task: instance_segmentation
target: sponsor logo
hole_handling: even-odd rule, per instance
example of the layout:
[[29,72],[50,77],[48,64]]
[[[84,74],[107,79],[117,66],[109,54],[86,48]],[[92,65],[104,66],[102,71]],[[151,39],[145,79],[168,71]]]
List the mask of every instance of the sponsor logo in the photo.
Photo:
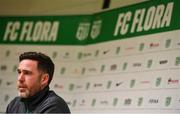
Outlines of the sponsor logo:
[[81,85],[77,85],[76,88],[78,89],[82,89],[84,87]]
[[112,71],[117,70],[117,66],[118,65],[114,64],[110,66],[110,70]]
[[159,99],[149,99],[149,103],[151,104],[155,104],[159,103]]
[[92,53],[83,53],[83,56],[84,58],[92,56]]
[[16,72],[17,70],[17,65],[14,65],[13,68],[13,72]]
[[71,83],[70,85],[69,83],[69,91],[73,91],[75,86],[75,85]]
[[14,84],[14,82],[12,81],[7,81],[6,84],[8,86],[10,86]]
[[177,46],[180,46],[180,42],[179,43],[178,41]]
[[128,47],[124,49],[128,51],[130,50],[134,50],[136,48],[132,47]]
[[56,58],[58,53],[57,52],[53,52],[52,54],[52,58],[55,59]]
[[99,53],[99,50],[96,50],[95,55],[95,57],[98,57]]
[[109,89],[111,87],[112,83],[112,81],[108,81],[107,84],[107,89]]
[[179,66],[180,64],[180,56],[178,57],[176,57],[175,64],[177,66]]
[[145,81],[140,81],[141,84],[149,84],[151,82],[147,80],[143,80]]
[[159,61],[159,64],[163,65],[161,64],[167,64],[168,62],[168,60],[160,60],[162,61]]
[[156,78],[156,84],[155,82],[156,87],[159,87],[161,83],[162,78],[161,77],[157,77],[159,78]]
[[167,39],[165,45],[166,48],[169,48],[171,44],[171,39]]
[[101,72],[104,72],[105,68],[105,65],[101,65]]
[[83,55],[82,51],[81,53],[80,51],[78,54],[78,59],[82,59]]
[[121,47],[117,47],[116,50],[116,54],[119,54],[121,50]]
[[139,51],[143,51],[145,46],[144,42],[143,44],[142,42],[139,46]]
[[11,98],[10,97],[7,93],[4,97],[4,101],[7,102],[9,102],[7,101]]
[[132,101],[132,99],[128,98],[124,100],[124,105],[127,106],[131,105]]
[[178,84],[180,82],[178,81],[180,80],[176,79],[169,78],[168,80],[168,84]]
[[65,66],[64,68],[63,66],[60,71],[61,76],[62,75],[65,74],[66,70]]
[[110,103],[108,101],[104,100],[99,102],[101,103],[99,104],[104,105],[108,105]]
[[138,98],[138,106],[142,106],[143,102],[143,97],[139,97],[141,98]]
[[101,83],[96,83],[95,82],[94,87],[102,87],[104,85]]
[[147,64],[147,68],[151,68],[153,63],[153,60],[148,60]]
[[142,64],[140,63],[135,63],[134,62],[133,67],[141,67]]
[[172,99],[172,98],[168,96],[169,97],[166,97],[165,101],[165,105],[166,107],[170,106]]
[[64,59],[66,59],[70,57],[70,56],[69,52],[66,52],[63,56]]
[[54,88],[63,89],[65,87],[63,85],[55,84],[54,83]]
[[75,107],[77,103],[77,100],[73,100],[72,107]]
[[82,68],[82,72],[81,73],[82,75],[85,74],[86,68]]
[[10,55],[10,50],[7,50],[5,54],[5,57],[9,57]]
[[96,99],[93,99],[91,105],[93,108],[96,104]]
[[90,73],[91,72],[96,72],[97,71],[96,68],[93,67],[88,69]]
[[81,72],[81,70],[77,68],[76,68],[71,72],[74,74],[79,75]]
[[118,98],[114,98],[113,101],[113,106],[117,106],[118,100]]
[[86,85],[86,89],[87,91],[90,87],[90,82],[87,82]]
[[103,52],[104,56],[105,55],[109,52],[110,52],[110,50],[106,50],[104,51]]
[[90,57],[92,56],[92,53],[85,53],[79,52],[77,58],[80,59]]
[[123,70],[124,72],[127,68],[128,64],[126,61],[123,65]]
[[0,67],[1,71],[6,71],[7,70],[7,66],[5,65],[1,65]]
[[133,79],[130,81],[130,88],[133,88],[135,85],[136,81],[137,80]]
[[160,47],[158,46],[161,44],[158,43],[150,43],[149,47],[152,48]]
[[85,106],[86,104],[86,103],[85,99],[82,99],[79,105],[81,106]]
[[118,87],[124,83],[122,82],[117,82],[116,85],[116,87]]

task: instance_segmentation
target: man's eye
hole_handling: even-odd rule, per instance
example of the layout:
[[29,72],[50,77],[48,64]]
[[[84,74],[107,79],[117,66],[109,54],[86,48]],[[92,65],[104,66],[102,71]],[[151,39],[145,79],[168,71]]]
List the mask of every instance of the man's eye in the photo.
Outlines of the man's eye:
[[28,71],[24,71],[24,74],[28,75],[32,73]]
[[19,70],[17,70],[17,73],[20,74],[22,72]]

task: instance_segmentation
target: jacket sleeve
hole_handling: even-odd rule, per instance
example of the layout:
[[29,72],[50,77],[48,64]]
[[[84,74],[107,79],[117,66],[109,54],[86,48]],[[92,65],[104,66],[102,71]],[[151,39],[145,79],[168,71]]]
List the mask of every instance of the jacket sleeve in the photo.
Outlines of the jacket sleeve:
[[21,113],[25,112],[25,108],[23,104],[24,103],[21,103],[19,98],[17,97],[15,98],[8,104],[6,109],[6,113]]
[[46,113],[63,113],[70,114],[71,113],[68,106],[64,100],[63,99],[59,100],[61,99],[52,99],[50,100],[49,98],[48,102],[43,105],[44,106],[40,108],[43,110],[39,112]]
[[14,113],[15,112],[17,107],[16,108],[17,104],[16,102],[17,98],[16,98],[14,99],[8,104],[6,109],[6,113]]
[[6,113],[12,113],[16,111],[15,109],[16,103],[16,98],[14,99],[7,105],[6,109]]
[[6,113],[10,113],[9,104],[8,105],[6,109]]
[[41,112],[46,113],[63,113],[70,114],[70,113],[69,109],[65,108],[58,107],[57,105],[52,106],[54,105],[52,105],[47,107],[46,108],[44,111]]

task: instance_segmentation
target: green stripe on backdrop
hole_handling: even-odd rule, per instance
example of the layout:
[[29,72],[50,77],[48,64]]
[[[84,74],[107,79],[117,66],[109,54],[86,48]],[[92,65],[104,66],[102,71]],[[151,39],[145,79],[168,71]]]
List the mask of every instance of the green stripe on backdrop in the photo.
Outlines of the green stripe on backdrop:
[[86,43],[85,39],[80,41],[75,38],[78,25],[81,22],[88,22],[90,23],[92,16],[84,15],[82,16],[25,16],[5,17],[0,17],[0,29],[1,27],[0,36],[0,41],[2,45],[2,43],[11,44],[49,44],[66,44],[75,45],[77,44],[82,45]]
[[[179,15],[180,7],[180,0],[150,0],[152,1],[145,2],[138,4],[133,5],[126,7],[120,8],[105,12],[101,13],[96,13],[98,14],[93,15],[93,19],[98,18],[102,20],[102,25],[101,34],[94,40],[91,39],[91,37],[89,37],[88,43],[94,43],[106,41],[123,39],[128,38],[130,38],[136,36],[150,34],[162,32],[174,30],[176,30],[180,28],[180,13]],[[152,24],[153,26],[153,21],[158,23],[158,19],[156,17],[156,21],[155,20],[155,14],[158,18],[158,12],[160,16],[162,12],[161,23],[163,23],[162,21],[166,11],[168,15],[168,9],[171,11],[171,6],[172,8],[172,16],[168,19],[171,19],[170,22],[169,26],[166,27],[165,24],[164,27],[156,27],[159,25],[156,25],[153,29],[151,25],[149,31],[146,26],[146,30],[144,30],[145,20],[151,19],[147,16],[148,11],[151,12],[155,11],[154,12],[152,16],[153,17],[154,15],[154,18],[152,18]],[[131,31],[133,24],[135,25],[135,27],[134,32],[131,32]],[[124,30],[122,30],[123,26],[123,21],[126,20],[124,23],[126,23],[124,26]],[[138,26],[140,26],[139,28],[143,28],[138,31],[137,32],[138,29]],[[118,32],[115,32],[116,28],[117,27]],[[142,17],[143,21],[141,22],[140,20]],[[128,26],[127,32],[125,28],[127,27]],[[120,15],[124,15],[122,17],[122,19]],[[137,24],[135,24],[134,23],[137,21]],[[118,27],[118,23],[119,21],[119,25]],[[144,15],[143,13],[144,10]],[[136,19],[134,18],[137,17]],[[168,8],[167,7],[168,4]],[[157,12],[157,16],[156,14]],[[130,16],[131,14],[131,18]]]

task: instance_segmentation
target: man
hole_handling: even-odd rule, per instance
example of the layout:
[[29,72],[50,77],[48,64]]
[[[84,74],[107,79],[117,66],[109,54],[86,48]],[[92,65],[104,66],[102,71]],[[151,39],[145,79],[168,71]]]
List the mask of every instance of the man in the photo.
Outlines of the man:
[[49,85],[53,77],[54,69],[54,64],[50,58],[46,55],[41,53],[33,52],[25,52],[19,56],[19,62],[20,62],[17,70],[18,74],[17,86],[18,88],[19,96],[13,99],[8,106],[6,110],[6,113],[70,113],[70,111],[66,103],[62,98],[55,94],[55,92],[49,90]]

